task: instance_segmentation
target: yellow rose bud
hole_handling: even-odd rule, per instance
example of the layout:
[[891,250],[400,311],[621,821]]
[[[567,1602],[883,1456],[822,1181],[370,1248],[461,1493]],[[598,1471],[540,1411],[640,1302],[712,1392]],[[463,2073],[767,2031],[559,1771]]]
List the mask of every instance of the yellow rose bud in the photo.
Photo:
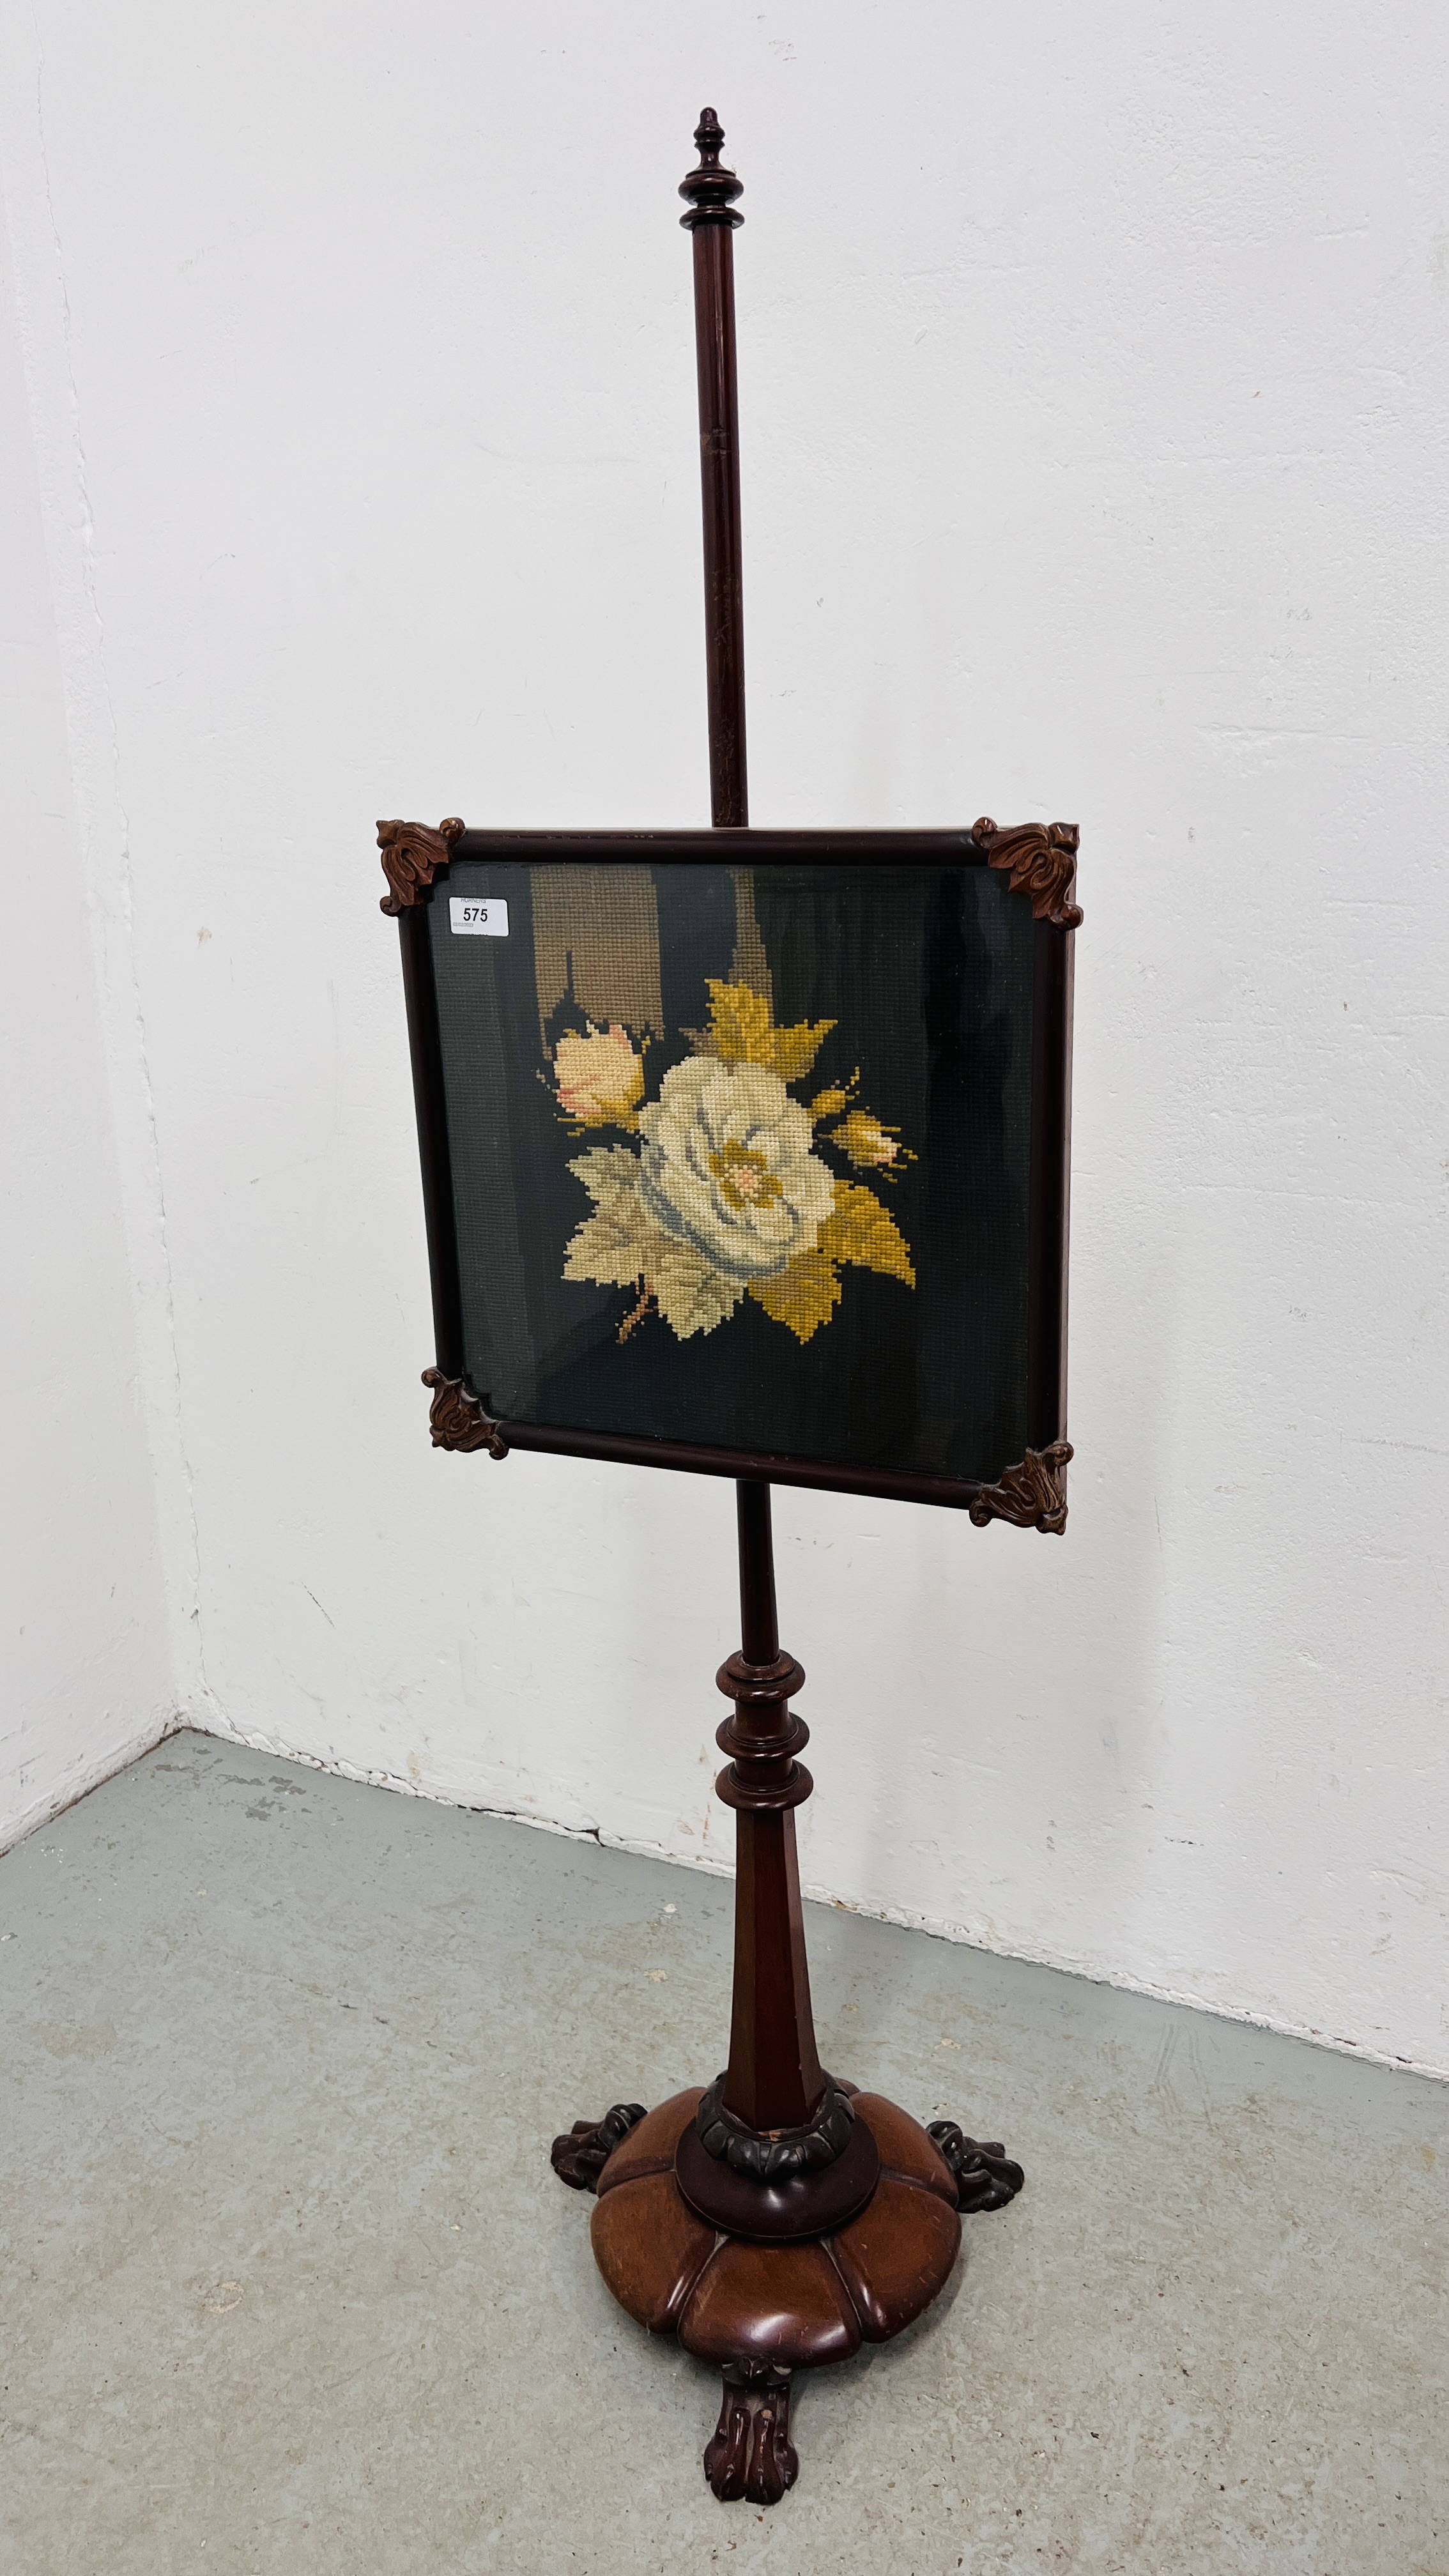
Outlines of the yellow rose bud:
[[642,1063],[625,1028],[612,1023],[606,1030],[589,1029],[587,1036],[568,1031],[559,1038],[554,1055],[555,1090],[559,1105],[567,1117],[584,1126],[620,1125],[630,1129],[637,1125],[636,1111],[645,1089]]
[[898,1131],[887,1127],[867,1110],[855,1109],[833,1133],[832,1141],[840,1146],[858,1168],[883,1168],[907,1159],[914,1159],[898,1141]]

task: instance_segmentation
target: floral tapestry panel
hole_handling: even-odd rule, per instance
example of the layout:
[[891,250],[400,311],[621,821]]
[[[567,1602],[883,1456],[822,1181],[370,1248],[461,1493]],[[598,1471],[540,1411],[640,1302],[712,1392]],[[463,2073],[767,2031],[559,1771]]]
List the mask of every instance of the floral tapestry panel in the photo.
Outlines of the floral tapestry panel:
[[459,1244],[468,1375],[492,1411],[513,1420],[986,1479],[1026,1449],[1027,1183],[1033,974],[1031,909],[986,869],[934,864],[536,865],[468,860],[453,865],[450,892],[507,902],[507,938],[454,937],[446,903],[430,910]]

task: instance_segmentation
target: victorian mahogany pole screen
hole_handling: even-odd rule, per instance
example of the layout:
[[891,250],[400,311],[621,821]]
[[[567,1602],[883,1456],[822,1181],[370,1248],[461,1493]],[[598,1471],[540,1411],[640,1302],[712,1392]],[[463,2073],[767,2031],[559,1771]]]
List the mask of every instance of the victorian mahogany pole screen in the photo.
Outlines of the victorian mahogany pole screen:
[[[770,1480],[966,1507],[974,1524],[1062,1530],[1067,1097],[1075,826],[884,833],[750,832],[747,805],[732,234],[741,222],[718,119],[705,108],[683,194],[694,249],[712,829],[681,833],[512,833],[383,821],[384,912],[400,920],[433,1289],[437,1362],[425,1372],[434,1447],[506,1458],[512,1446],[735,1478],[742,1641],[716,1677],[729,1703],[716,1793],[736,1814],[735,1962],[728,2068],[647,2110],[625,2100],[553,2139],[552,2162],[563,2182],[597,2195],[590,2231],[600,2274],[629,2315],[722,2369],[722,2413],[703,2465],[717,2496],[773,2505],[797,2475],[789,2422],[791,2376],[900,2334],[945,2285],[959,2252],[961,2214],[1005,2207],[1024,2179],[1002,2147],[908,2112],[820,2067],[811,2009],[793,1812],[813,1792],[793,1703],[806,1677],[777,1636]],[[660,1186],[658,1119],[702,1075],[753,1135],[792,1119],[836,1160],[809,1153],[781,1258],[824,1262],[833,1307],[847,1268],[890,1297],[920,1287],[922,1321],[856,1305],[857,1339],[781,1374],[771,1332],[807,1343],[823,1322],[817,1271],[778,1294],[779,1265],[745,1264],[759,1308],[729,1366],[690,1348],[744,1303],[725,1241],[680,1275],[673,1199],[655,1232],[645,1185]],[[894,1079],[916,1103],[915,1147],[857,1102],[843,1035],[810,1107],[787,1092],[853,1014],[902,1057]],[[757,901],[795,989],[777,1027]],[[573,1145],[598,1126],[625,1139],[557,1162],[560,1119]],[[898,1179],[920,1265],[872,1180]],[[669,1062],[649,1097],[643,1051],[662,1037]],[[713,1038],[683,1020],[702,979]],[[919,1194],[910,1174],[930,1147],[940,1184]],[[588,1314],[558,1298],[582,1285],[609,1292]],[[868,1375],[877,1410],[839,1428]],[[829,983],[815,990],[815,948],[830,949]],[[622,1321],[607,1302],[622,1288],[636,1299]],[[654,1342],[631,1338],[652,1304]],[[581,1223],[576,1182],[598,1205]]]
[[[737,1871],[734,1982],[729,2067],[723,2097],[726,2107],[757,2132],[807,2123],[824,2093],[811,2012],[793,1809],[810,1792],[810,1776],[793,1758],[809,1732],[786,1706],[805,1675],[778,1646],[769,1482],[748,1478],[737,1483],[742,1650],[722,1668],[719,1685],[736,1704],[718,1739],[733,1760],[718,1782],[721,1797],[736,1808]],[[681,220],[692,235],[701,475],[709,746],[712,822],[719,828],[748,823],[733,233],[744,220],[735,207],[742,184],[719,160],[724,134],[712,107],[704,108],[694,136],[701,163],[680,186],[689,208]]]

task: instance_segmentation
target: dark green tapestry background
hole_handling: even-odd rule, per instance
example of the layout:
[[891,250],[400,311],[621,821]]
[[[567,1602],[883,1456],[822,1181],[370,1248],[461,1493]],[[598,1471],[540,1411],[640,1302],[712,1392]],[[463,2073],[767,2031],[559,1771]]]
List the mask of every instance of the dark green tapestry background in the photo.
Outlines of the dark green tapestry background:
[[[888,864],[551,868],[457,860],[429,903],[458,1235],[467,1375],[492,1413],[510,1419],[991,1481],[1027,1447],[1027,1235],[1033,946],[1031,906],[987,868]],[[681,1340],[656,1310],[618,1337],[639,1292],[564,1278],[565,1255],[593,1202],[568,1165],[601,1144],[639,1150],[620,1130],[572,1132],[555,1092],[560,1040],[615,1022],[641,1041],[648,1099],[709,1023],[708,978],[766,985],[778,1027],[834,1019],[807,1076],[789,1087],[803,1104],[860,1074],[850,1100],[900,1137],[892,1162],[861,1165],[827,1143],[819,1157],[833,1175],[872,1190],[908,1246],[916,1284],[854,1264],[840,1271],[840,1302],[805,1342],[747,1294],[727,1319]],[[508,901],[507,938],[455,935],[449,901],[485,897]]]

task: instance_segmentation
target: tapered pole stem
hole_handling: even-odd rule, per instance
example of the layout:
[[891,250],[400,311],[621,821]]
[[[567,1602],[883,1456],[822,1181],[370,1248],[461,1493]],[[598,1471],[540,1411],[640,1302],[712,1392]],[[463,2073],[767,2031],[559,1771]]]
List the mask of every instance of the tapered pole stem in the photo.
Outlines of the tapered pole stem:
[[743,1656],[749,1663],[762,1666],[773,1662],[779,1651],[772,1535],[771,1486],[763,1480],[740,1480],[737,1484],[737,1519]]

